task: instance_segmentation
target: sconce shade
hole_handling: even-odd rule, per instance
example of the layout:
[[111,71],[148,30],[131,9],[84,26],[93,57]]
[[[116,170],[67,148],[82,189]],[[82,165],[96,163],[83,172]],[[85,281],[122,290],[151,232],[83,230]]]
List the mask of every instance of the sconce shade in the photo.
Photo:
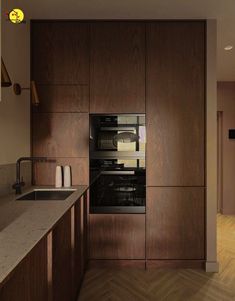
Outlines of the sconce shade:
[[13,86],[13,90],[16,95],[21,95],[22,91],[25,90],[30,90],[31,94],[31,101],[32,105],[37,106],[40,104],[39,98],[36,86],[35,81],[31,81],[30,83],[30,87],[28,88],[21,87],[21,85],[17,83],[16,82]]
[[8,87],[12,85],[12,83],[10,79],[9,75],[5,66],[3,59],[1,57],[1,86],[4,87]]
[[34,106],[38,106],[39,104],[40,103],[38,94],[36,86],[35,81],[31,81],[30,86],[31,84],[31,91],[32,103]]

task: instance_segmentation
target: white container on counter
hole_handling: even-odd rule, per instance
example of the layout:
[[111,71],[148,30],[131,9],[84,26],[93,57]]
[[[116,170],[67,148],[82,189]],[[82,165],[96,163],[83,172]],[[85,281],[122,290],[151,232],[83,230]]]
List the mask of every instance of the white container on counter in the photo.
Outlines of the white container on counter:
[[64,187],[71,187],[71,167],[68,165],[67,164],[64,168]]
[[55,179],[55,187],[57,188],[61,188],[62,186],[62,166],[56,166]]

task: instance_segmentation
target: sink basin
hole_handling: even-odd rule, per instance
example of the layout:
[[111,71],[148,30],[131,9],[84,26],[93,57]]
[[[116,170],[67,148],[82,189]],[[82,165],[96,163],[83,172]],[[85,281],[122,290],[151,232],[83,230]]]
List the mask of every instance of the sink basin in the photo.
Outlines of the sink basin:
[[23,201],[27,200],[36,201],[49,201],[53,200],[57,201],[60,200],[64,200],[70,196],[75,190],[35,190],[33,191],[28,193],[16,199],[18,201]]

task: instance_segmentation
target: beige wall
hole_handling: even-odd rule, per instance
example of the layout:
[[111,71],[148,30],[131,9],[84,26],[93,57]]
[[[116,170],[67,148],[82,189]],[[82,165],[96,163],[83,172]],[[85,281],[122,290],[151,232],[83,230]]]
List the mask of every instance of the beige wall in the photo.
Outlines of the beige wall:
[[[22,95],[18,96],[14,95],[12,87],[1,89],[0,114],[0,164],[7,164],[15,162],[18,157],[28,155],[30,154],[30,112],[29,91],[23,91]],[[29,87],[30,71],[30,25],[28,21],[27,24],[14,25],[3,18],[1,21],[1,50],[4,61],[12,81],[15,82],[19,82],[24,87]],[[10,1],[4,0],[2,4],[2,11],[7,11],[11,7],[4,5]]]
[[228,139],[228,129],[235,129],[235,82],[219,82],[217,86],[218,90],[218,111],[222,111],[222,174],[222,212],[225,214],[235,214],[235,140]]

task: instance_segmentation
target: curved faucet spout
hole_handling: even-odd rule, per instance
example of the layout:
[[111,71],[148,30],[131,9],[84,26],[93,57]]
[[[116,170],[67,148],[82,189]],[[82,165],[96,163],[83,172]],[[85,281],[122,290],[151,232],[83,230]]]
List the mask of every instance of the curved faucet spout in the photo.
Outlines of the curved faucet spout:
[[16,193],[17,194],[21,194],[21,187],[25,185],[25,184],[21,178],[21,172],[20,174],[21,165],[20,165],[22,161],[40,162],[44,162],[48,161],[48,158],[46,157],[21,157],[17,160],[16,165],[16,182],[13,184],[12,188],[15,189]]

